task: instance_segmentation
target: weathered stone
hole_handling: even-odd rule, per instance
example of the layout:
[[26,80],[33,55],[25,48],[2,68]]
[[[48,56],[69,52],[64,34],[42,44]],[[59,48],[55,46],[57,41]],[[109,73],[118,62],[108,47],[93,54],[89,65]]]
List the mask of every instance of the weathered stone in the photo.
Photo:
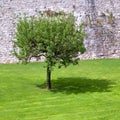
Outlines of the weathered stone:
[[[56,11],[63,10],[66,12],[70,12],[74,11],[74,14],[77,19],[75,23],[79,23],[85,21],[86,17],[90,17],[91,22],[87,20],[88,23],[86,24],[85,30],[88,34],[88,36],[85,40],[85,45],[87,49],[86,53],[82,55],[79,56],[80,59],[85,59],[106,58],[120,58],[120,6],[120,1],[118,0],[0,0],[0,63],[9,63],[18,62],[18,61],[12,54],[13,46],[12,42],[14,39],[15,28],[17,20],[20,16],[24,15],[24,13],[29,16],[35,16],[39,15],[40,12],[46,9],[51,9]],[[112,12],[115,18],[116,19],[110,18],[110,13]],[[105,16],[101,16],[101,12],[105,14]],[[88,25],[87,25],[89,22],[90,26]],[[108,19],[109,17],[109,21],[108,23]]]

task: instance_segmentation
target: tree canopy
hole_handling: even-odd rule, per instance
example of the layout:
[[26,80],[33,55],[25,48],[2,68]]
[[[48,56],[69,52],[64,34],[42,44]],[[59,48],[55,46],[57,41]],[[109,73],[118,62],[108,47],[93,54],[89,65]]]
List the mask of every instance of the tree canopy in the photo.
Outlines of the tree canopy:
[[84,53],[85,49],[83,41],[84,41],[85,34],[82,29],[82,25],[76,25],[75,22],[75,18],[73,14],[71,13],[65,14],[64,12],[58,13],[60,14],[55,14],[55,12],[47,11],[48,12],[44,12],[37,18],[33,17],[29,18],[28,17],[20,18],[17,24],[17,30],[15,34],[16,39],[14,43],[17,48],[14,49],[14,55],[20,60],[24,63],[30,62],[31,57],[39,58],[41,56],[45,56],[45,60],[47,69],[47,86],[49,90],[51,88],[51,84],[50,80],[51,70],[53,66],[58,65],[59,69],[62,66],[67,66],[71,63],[73,64],[77,64],[78,62],[78,53]]

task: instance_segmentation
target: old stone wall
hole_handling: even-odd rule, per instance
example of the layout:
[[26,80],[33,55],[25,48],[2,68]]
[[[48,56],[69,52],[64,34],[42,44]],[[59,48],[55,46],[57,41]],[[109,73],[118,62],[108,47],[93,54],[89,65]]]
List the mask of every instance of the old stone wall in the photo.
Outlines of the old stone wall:
[[[82,59],[103,58],[120,58],[120,6],[120,1],[118,0],[0,0],[0,63],[10,63],[17,62],[17,60],[12,54],[13,47],[12,42],[14,39],[15,28],[18,17],[24,15],[22,14],[26,14],[29,16],[36,16],[42,11],[46,9],[51,9],[56,11],[63,10],[66,12],[70,12],[74,11],[74,14],[77,18],[77,23],[82,22],[86,25],[85,26],[84,30],[88,33],[88,35],[85,40],[85,45],[87,49],[87,52],[83,55],[78,56]],[[111,14],[112,11],[112,16]]]

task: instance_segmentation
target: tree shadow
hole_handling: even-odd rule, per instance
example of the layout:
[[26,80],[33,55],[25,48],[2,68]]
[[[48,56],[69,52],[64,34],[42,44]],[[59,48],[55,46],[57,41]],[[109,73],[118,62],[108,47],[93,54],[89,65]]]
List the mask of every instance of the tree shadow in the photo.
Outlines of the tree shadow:
[[[57,80],[53,80],[52,83],[52,87],[51,91],[54,92],[62,92],[68,94],[74,93],[75,94],[81,93],[92,92],[111,92],[111,89],[114,84],[115,86],[115,83],[110,81],[110,80],[101,79],[97,79],[81,78],[75,78],[69,77],[71,78],[58,78]],[[44,83],[45,84],[38,85],[36,86],[42,89],[45,89],[46,88],[46,84]]]

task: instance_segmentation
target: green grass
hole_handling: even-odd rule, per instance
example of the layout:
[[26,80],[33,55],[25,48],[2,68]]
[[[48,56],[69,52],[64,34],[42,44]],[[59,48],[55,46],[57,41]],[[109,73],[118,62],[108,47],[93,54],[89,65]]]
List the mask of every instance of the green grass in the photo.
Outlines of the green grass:
[[47,91],[44,87],[44,84],[46,75],[46,71],[44,67],[44,63],[32,63],[27,65],[13,64],[8,64],[6,65],[0,64],[0,120],[120,120],[120,59],[108,59],[104,60],[88,60],[80,61],[78,66],[70,66],[67,68],[57,69],[56,67],[52,73],[52,85],[53,89],[51,91]]

